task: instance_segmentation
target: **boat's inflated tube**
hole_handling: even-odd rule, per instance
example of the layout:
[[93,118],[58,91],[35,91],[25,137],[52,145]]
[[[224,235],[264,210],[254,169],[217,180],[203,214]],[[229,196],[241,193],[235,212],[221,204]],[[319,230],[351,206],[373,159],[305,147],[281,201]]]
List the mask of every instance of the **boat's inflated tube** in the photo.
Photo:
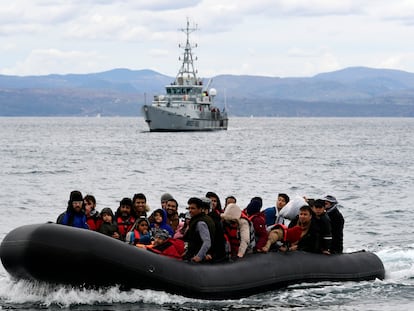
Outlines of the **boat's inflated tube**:
[[366,251],[337,255],[325,255],[300,252],[253,254],[235,262],[218,264],[194,264],[170,258],[133,246],[96,232],[48,223],[23,226],[11,231],[4,239],[0,247],[0,257],[5,268],[13,277],[18,278],[64,284],[94,286],[120,285],[127,288],[155,289],[190,297],[214,299],[238,298],[286,286],[294,283],[324,281],[350,281],[371,280],[376,278],[383,279],[385,271],[382,262],[375,254]]

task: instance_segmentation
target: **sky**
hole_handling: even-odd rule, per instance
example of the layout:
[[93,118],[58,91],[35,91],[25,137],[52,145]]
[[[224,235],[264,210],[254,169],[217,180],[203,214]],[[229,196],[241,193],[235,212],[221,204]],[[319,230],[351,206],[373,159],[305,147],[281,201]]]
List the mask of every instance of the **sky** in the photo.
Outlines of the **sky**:
[[329,72],[355,66],[395,69],[414,72],[414,0],[213,0],[4,0],[0,0],[0,74],[21,76],[36,75],[101,72],[117,68],[125,68],[133,70],[150,69],[169,76],[176,76],[181,64],[179,58],[182,52],[178,45],[185,43],[185,34],[179,30],[185,27],[188,18],[191,26],[197,26],[198,30],[192,33],[190,40],[198,46],[193,51],[200,78],[223,74],[268,76],[273,77],[310,77],[323,72]]

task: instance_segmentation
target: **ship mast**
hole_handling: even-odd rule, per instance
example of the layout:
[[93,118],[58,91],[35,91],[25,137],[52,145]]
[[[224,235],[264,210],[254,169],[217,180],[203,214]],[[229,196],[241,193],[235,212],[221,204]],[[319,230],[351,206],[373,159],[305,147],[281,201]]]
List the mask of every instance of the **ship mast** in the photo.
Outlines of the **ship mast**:
[[198,45],[191,45],[189,38],[189,34],[197,30],[197,26],[190,28],[190,24],[187,18],[187,24],[186,28],[178,29],[186,34],[186,43],[183,48],[180,44],[179,47],[184,49],[183,60],[182,65],[177,75],[176,80],[177,85],[195,85],[199,84],[196,74],[196,70],[194,69],[194,65],[192,53],[192,48],[196,48]]

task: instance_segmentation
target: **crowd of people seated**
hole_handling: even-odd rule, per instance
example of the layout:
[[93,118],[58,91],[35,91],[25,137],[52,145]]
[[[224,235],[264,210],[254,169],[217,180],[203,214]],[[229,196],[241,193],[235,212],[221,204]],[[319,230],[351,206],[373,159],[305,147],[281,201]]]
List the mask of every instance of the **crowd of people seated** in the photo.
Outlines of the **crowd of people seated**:
[[303,203],[294,212],[293,217],[284,212],[293,208],[292,202],[286,193],[278,193],[275,206],[263,208],[262,197],[254,196],[244,208],[239,207],[235,196],[227,196],[223,208],[218,195],[213,192],[207,192],[204,198],[192,197],[187,202],[186,213],[178,213],[178,202],[168,193],[162,194],[160,206],[151,213],[144,193],[133,194],[132,199],[127,197],[121,199],[115,212],[110,208],[103,208],[99,214],[96,208],[96,198],[89,194],[84,197],[80,191],[75,190],[70,193],[67,209],[56,218],[59,224],[96,231],[134,246],[177,259],[195,262],[216,262],[241,260],[248,253],[265,253],[273,251],[294,251],[298,250],[329,255],[343,253],[343,237],[344,219],[338,208],[338,202],[334,196],[328,195],[320,199],[301,198]]

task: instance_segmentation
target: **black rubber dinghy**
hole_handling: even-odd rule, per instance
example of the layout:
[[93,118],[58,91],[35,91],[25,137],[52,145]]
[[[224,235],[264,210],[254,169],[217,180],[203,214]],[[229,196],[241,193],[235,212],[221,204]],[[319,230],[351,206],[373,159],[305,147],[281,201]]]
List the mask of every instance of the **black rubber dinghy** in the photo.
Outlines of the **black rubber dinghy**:
[[195,264],[166,257],[125,243],[92,231],[48,223],[23,226],[13,230],[3,240],[0,247],[0,256],[5,269],[15,278],[42,281],[53,283],[98,287],[116,285],[126,288],[153,289],[195,298],[212,299],[220,299],[239,298],[287,286],[294,283],[328,281],[355,281],[383,279],[385,274],[383,263],[374,253],[363,251],[330,256],[303,252],[272,252],[265,254],[251,254],[238,261],[218,264]]

